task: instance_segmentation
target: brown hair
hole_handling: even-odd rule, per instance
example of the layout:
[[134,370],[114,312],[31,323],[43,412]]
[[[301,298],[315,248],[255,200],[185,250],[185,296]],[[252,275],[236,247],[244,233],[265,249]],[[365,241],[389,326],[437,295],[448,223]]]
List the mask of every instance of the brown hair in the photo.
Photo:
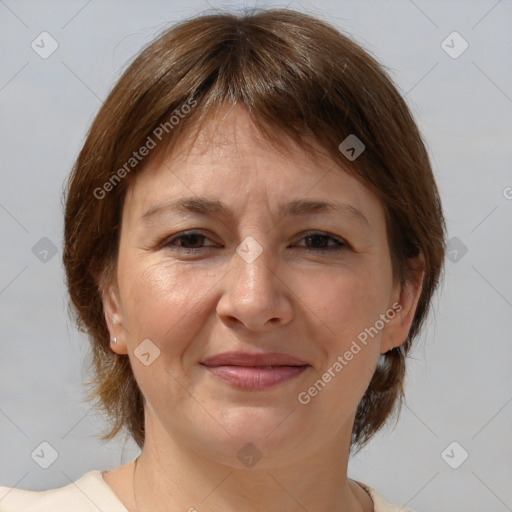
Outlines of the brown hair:
[[[112,353],[101,297],[101,284],[112,278],[115,267],[123,201],[132,179],[160,150],[155,148],[140,165],[133,152],[157,139],[160,147],[172,148],[192,123],[196,126],[223,105],[237,102],[246,108],[263,135],[279,147],[280,133],[288,135],[305,149],[315,151],[311,141],[318,143],[334,160],[376,194],[384,206],[394,279],[403,285],[414,277],[411,258],[421,253],[424,259],[424,282],[411,329],[403,345],[382,355],[369,387],[358,406],[352,437],[353,446],[363,446],[402,401],[406,357],[426,315],[442,269],[445,246],[445,227],[440,200],[425,147],[409,109],[382,66],[360,46],[327,23],[305,14],[285,9],[253,10],[241,14],[221,13],[204,15],[180,22],[164,32],[136,57],[109,94],[92,124],[68,182],[65,216],[65,243],[63,256],[69,292],[79,328],[88,334],[92,344],[89,400],[98,400],[98,407],[112,422],[102,439],[111,439],[124,427],[142,449],[144,441],[143,397],[133,375],[128,357]],[[337,147],[351,133],[364,143],[365,151],[352,162]]]

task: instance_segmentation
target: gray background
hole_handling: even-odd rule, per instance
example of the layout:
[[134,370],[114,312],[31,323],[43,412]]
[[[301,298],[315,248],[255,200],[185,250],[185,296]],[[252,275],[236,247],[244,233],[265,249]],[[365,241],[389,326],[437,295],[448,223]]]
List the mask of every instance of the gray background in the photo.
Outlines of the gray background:
[[[407,404],[394,431],[391,425],[350,463],[350,475],[377,488],[390,501],[422,511],[512,511],[512,392],[510,331],[512,326],[511,222],[512,218],[511,126],[512,104],[512,4],[510,0],[451,1],[401,0],[385,1],[322,1],[295,3],[186,2],[170,1],[29,1],[0,0],[0,155],[0,264],[0,485],[40,489],[66,485],[91,469],[108,469],[131,460],[139,453],[134,443],[120,439],[104,444],[95,437],[103,421],[83,399],[84,360],[89,346],[68,319],[61,258],[62,238],[62,185],[79,150],[89,124],[128,59],[169,23],[214,7],[287,6],[318,15],[349,33],[386,65],[414,112],[430,151],[447,218],[450,250],[443,287],[409,366],[407,382]],[[58,451],[58,459],[47,469],[40,468],[30,456],[43,440],[48,442]],[[60,46],[48,59],[42,59],[30,46],[42,31],[48,31]],[[446,53],[440,43],[455,30],[469,43],[469,48],[455,60]],[[470,457],[455,470],[440,455],[453,440],[460,444],[444,458],[456,466],[465,449]],[[48,243],[45,236],[55,245],[56,254],[42,252]],[[460,41],[454,41],[452,52],[461,48]]]

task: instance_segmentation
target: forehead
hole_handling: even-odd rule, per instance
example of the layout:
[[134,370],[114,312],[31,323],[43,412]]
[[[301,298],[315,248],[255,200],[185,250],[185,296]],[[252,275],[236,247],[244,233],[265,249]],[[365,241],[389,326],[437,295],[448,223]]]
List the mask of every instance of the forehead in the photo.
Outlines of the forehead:
[[376,197],[364,185],[333,161],[317,143],[318,153],[307,152],[294,141],[282,133],[276,133],[277,144],[271,144],[260,132],[245,109],[238,106],[225,106],[204,122],[199,129],[192,127],[169,152],[154,160],[139,174],[129,190],[126,203],[140,215],[156,205],[183,197],[200,196],[216,196],[236,210],[256,201],[263,207],[311,196],[328,200],[342,199],[362,209],[369,209],[369,215],[380,216],[382,209]]
[[199,127],[197,123],[191,125],[181,138],[172,151],[172,158],[177,161],[196,157],[207,156],[215,159],[216,157],[230,160],[245,158],[248,153],[255,154],[264,154],[267,158],[271,156],[275,158],[280,157],[286,159],[302,159],[307,156],[312,162],[323,161],[324,165],[331,162],[324,149],[311,138],[310,142],[316,151],[307,153],[303,147],[294,141],[281,129],[275,127],[271,130],[272,140],[267,139],[253,120],[245,107],[236,105],[224,105],[209,114]]

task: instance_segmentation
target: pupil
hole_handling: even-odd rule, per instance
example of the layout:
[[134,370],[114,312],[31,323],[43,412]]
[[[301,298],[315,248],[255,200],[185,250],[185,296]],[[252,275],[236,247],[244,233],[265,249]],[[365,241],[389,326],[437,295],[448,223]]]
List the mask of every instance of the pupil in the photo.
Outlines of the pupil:
[[191,234],[187,236],[188,240],[188,243],[185,244],[188,245],[196,246],[199,242],[201,238],[201,235],[195,234]]
[[326,240],[323,236],[317,235],[311,235],[307,237],[310,242],[312,240],[318,242],[320,239],[320,245],[325,248]]

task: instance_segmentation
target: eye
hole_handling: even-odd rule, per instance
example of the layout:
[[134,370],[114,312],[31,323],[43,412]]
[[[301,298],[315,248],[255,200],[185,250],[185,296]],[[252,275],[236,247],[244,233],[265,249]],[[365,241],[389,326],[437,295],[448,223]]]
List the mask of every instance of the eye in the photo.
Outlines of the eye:
[[203,234],[196,231],[188,231],[180,234],[169,239],[164,240],[162,246],[167,247],[176,248],[188,253],[194,253],[206,248],[215,246],[215,244],[205,246],[203,245],[205,240],[210,240]]
[[319,232],[312,232],[306,234],[301,240],[306,241],[306,245],[305,249],[309,251],[316,252],[339,251],[344,249],[348,247],[348,244],[342,240],[328,234]]

